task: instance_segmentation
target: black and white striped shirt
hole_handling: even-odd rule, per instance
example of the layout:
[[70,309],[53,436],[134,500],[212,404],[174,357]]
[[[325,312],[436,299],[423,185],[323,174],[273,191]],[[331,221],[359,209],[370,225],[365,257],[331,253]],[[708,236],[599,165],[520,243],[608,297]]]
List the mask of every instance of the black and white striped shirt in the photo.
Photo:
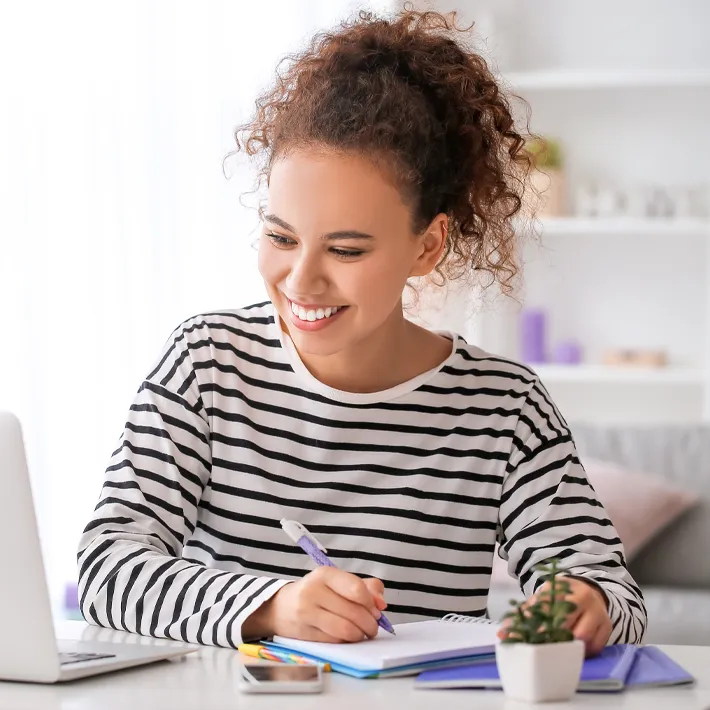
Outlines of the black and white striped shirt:
[[334,390],[315,379],[307,370],[268,303],[238,310],[194,316],[176,329],[135,397],[118,447],[111,457],[99,503],[81,539],[78,558],[81,608],[86,619],[96,624],[151,635],[224,646],[238,645],[242,622],[289,580],[303,576],[314,564],[280,529],[280,518],[297,519],[321,539],[337,566],[358,575],[379,577],[385,585],[389,619],[395,623],[454,613],[485,615],[495,541],[528,596],[538,583],[534,564],[556,555],[570,573],[592,579],[605,590],[614,627],[610,642],[639,642],[647,620],[641,593],[626,569],[621,542],[586,478],[567,425],[533,371],[522,365],[490,355],[453,334],[451,355],[441,366],[386,391],[361,394]]

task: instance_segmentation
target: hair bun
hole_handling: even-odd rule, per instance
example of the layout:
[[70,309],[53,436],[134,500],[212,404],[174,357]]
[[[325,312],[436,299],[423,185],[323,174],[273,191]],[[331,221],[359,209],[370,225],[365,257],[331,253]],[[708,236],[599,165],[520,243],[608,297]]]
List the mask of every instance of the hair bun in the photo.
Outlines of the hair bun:
[[[383,155],[399,182],[403,196],[411,203],[414,229],[424,230],[441,211],[448,215],[449,225],[445,254],[436,272],[451,279],[486,272],[508,293],[517,271],[515,232],[511,219],[521,210],[524,179],[531,166],[522,135],[516,129],[508,99],[501,90],[483,58],[455,40],[455,35],[469,30],[455,25],[455,13],[417,12],[408,7],[389,19],[376,18],[371,12],[363,12],[334,30],[316,34],[307,50],[294,56],[272,89],[258,99],[256,117],[236,132],[237,149],[265,157],[260,178],[266,178],[273,159],[289,146],[318,144],[341,150],[357,150],[381,160]],[[239,140],[240,131],[246,132],[246,139]]]

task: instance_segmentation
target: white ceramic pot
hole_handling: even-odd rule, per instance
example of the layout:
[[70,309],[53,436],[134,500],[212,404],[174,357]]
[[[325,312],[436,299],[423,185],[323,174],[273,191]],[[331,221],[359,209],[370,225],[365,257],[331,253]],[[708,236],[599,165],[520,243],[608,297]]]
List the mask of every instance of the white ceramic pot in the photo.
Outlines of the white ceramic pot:
[[568,699],[575,693],[578,686],[585,654],[585,645],[580,639],[567,642],[546,644],[500,643],[496,645],[496,662],[505,695],[512,699],[530,702],[559,701]]

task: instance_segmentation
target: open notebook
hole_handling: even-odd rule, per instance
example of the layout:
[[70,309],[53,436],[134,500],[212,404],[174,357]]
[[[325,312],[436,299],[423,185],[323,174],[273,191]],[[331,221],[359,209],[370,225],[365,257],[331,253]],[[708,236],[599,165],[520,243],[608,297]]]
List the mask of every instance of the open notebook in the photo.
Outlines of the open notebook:
[[499,625],[485,619],[450,614],[442,619],[394,625],[396,636],[380,630],[376,639],[350,644],[335,644],[305,641],[277,636],[265,645],[292,650],[316,660],[331,662],[332,669],[359,677],[414,674],[425,668],[433,668],[477,660],[488,660],[493,657]]
[[[578,691],[620,691],[627,687],[642,686],[659,686],[692,684],[695,679],[659,649],[651,646],[646,647],[631,645],[607,646],[598,656],[584,660]],[[419,675],[414,686],[418,688],[502,688],[494,659],[475,665],[462,665],[458,667],[438,670],[427,670]]]

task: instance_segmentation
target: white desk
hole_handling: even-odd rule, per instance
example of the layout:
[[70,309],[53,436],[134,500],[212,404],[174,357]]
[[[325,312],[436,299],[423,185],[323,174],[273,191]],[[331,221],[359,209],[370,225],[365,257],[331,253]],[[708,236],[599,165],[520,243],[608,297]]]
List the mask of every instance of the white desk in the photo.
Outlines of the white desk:
[[[342,710],[430,710],[438,705],[442,710],[522,710],[545,707],[506,700],[501,691],[461,690],[414,690],[412,677],[404,678],[359,680],[334,673],[326,674],[326,688],[321,695],[243,695],[236,689],[234,668],[239,655],[232,650],[201,646],[199,651],[178,662],[164,662],[53,686],[0,682],[0,709],[5,710],[230,710],[268,710],[275,708],[294,710],[317,710],[323,708]],[[613,695],[577,694],[572,702],[546,705],[553,710],[618,708],[625,710],[705,710],[710,708],[710,647],[668,646],[662,648],[699,680],[693,688],[635,690]],[[62,638],[109,641],[125,640],[130,643],[161,644],[165,641],[89,626],[81,622],[60,622],[57,629]]]

